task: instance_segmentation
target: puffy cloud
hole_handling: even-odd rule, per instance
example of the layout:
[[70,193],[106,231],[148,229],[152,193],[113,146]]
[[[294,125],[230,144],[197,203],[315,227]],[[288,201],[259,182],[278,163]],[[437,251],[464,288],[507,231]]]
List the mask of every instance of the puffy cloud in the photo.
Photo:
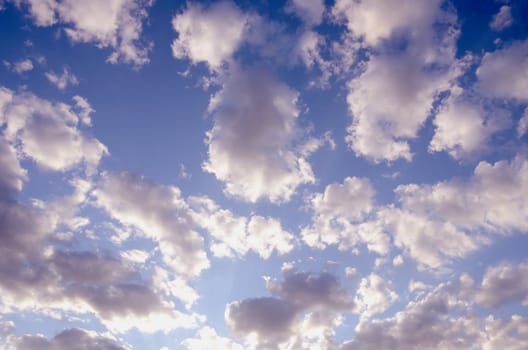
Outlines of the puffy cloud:
[[418,30],[432,31],[429,27],[432,19],[435,15],[440,2],[439,0],[435,0],[430,2],[426,2],[419,0],[407,0],[397,3],[387,3],[382,0],[366,0],[362,1],[342,0],[337,0],[333,8],[332,13],[337,21],[345,23],[350,31],[356,36],[361,38],[368,46],[375,46],[379,44],[381,40],[390,38],[399,31],[414,31],[415,34],[422,35]]
[[528,278],[528,263],[515,264],[505,263],[489,268],[483,276],[481,286],[474,291],[476,301],[483,306],[495,308],[511,303],[520,302],[524,305],[528,306],[528,287],[525,282]]
[[106,210],[110,216],[127,226],[132,226],[140,230],[142,234],[158,243],[162,254],[163,261],[175,271],[183,276],[192,277],[199,275],[201,271],[209,267],[209,262],[203,247],[203,238],[193,230],[194,225],[187,204],[181,196],[179,189],[175,187],[158,185],[144,178],[124,172],[115,174],[106,173],[102,176],[102,180],[97,189],[93,192],[98,206]]
[[79,83],[75,75],[73,74],[65,67],[62,74],[60,75],[52,71],[48,72],[45,73],[46,78],[58,88],[58,89],[63,90],[69,85],[76,85]]
[[194,64],[204,62],[213,70],[218,69],[224,63],[230,60],[243,41],[248,19],[232,1],[226,0],[214,3],[207,7],[200,4],[189,3],[182,12],[174,16],[172,23],[174,29],[178,34],[178,38],[174,40],[171,46],[174,57],[181,59],[187,58]]
[[389,238],[384,232],[381,223],[374,221],[363,221],[374,208],[374,198],[375,192],[369,180],[364,178],[346,177],[342,184],[333,183],[326,187],[324,193],[313,194],[308,203],[313,213],[312,225],[302,228],[301,234],[305,243],[312,247],[323,248],[328,245],[337,244],[339,249],[344,250],[350,249],[362,243],[370,250],[380,254],[386,254],[389,249]]
[[205,229],[213,239],[210,246],[212,253],[217,257],[231,257],[244,255],[251,251],[255,251],[262,259],[268,259],[274,251],[279,255],[285,254],[289,252],[294,248],[293,235],[283,229],[281,223],[276,219],[269,217],[264,217],[257,215],[252,215],[248,218],[235,215],[229,210],[220,208],[218,205],[208,198],[204,197],[189,197],[188,202],[192,210],[192,214],[197,225]]
[[280,299],[272,297],[263,297],[259,298],[252,298],[234,302],[227,305],[225,315],[226,321],[231,332],[236,336],[243,337],[254,336],[256,341],[259,345],[258,349],[268,348],[271,349],[277,349],[278,344],[288,340],[293,322],[295,318],[295,309],[286,302]]
[[403,207],[421,216],[428,216],[445,223],[449,223],[463,229],[472,230],[482,229],[502,233],[508,233],[516,230],[525,231],[528,227],[528,202],[523,194],[528,190],[528,160],[518,156],[511,161],[498,161],[493,164],[483,161],[476,166],[473,176],[468,181],[461,181],[456,179],[439,183],[434,185],[400,185],[395,190]]
[[16,347],[19,350],[31,350],[35,349],[50,350],[64,350],[76,348],[76,349],[95,350],[125,350],[126,348],[118,344],[117,340],[106,335],[101,335],[95,332],[76,328],[65,330],[54,336],[52,339],[48,339],[42,335],[25,335],[20,337],[15,340],[11,340],[12,345]]
[[11,96],[3,105],[0,123],[6,126],[4,133],[7,140],[17,146],[23,155],[35,161],[42,168],[55,171],[66,171],[85,163],[87,173],[93,173],[102,157],[108,153],[107,148],[95,138],[85,135],[79,127],[79,119],[85,119],[86,111],[77,104],[77,109],[64,103],[53,103],[26,92],[16,93],[4,88],[0,88],[5,96]]
[[501,6],[498,13],[494,15],[492,20],[490,23],[490,27],[491,29],[496,31],[500,31],[511,26],[513,24],[513,20],[511,12],[511,6],[506,5],[502,5],[504,6]]
[[228,304],[226,308],[225,317],[230,330],[235,336],[244,338],[250,349],[281,349],[285,348],[310,349],[317,346],[330,349],[333,344],[331,337],[335,334],[334,329],[342,322],[341,313],[353,310],[354,302],[346,290],[340,286],[336,277],[328,272],[314,273],[298,272],[294,270],[287,270],[284,274],[284,279],[280,281],[267,279],[267,287],[274,297],[250,298]]
[[453,158],[458,159],[470,157],[487,148],[490,136],[496,132],[509,126],[510,122],[509,118],[499,110],[485,111],[481,105],[458,98],[454,97],[450,97],[444,102],[434,120],[435,132],[429,146],[429,151],[435,152],[442,151],[447,151]]
[[76,0],[14,0],[19,7],[23,5],[27,6],[29,13],[37,26],[51,26],[58,23],[64,25],[64,31],[73,42],[92,43],[101,48],[109,47],[113,49],[112,54],[107,58],[110,63],[124,62],[140,66],[149,62],[148,56],[149,46],[140,44],[140,37],[144,20],[147,16],[147,9],[152,5],[153,1],[147,0],[100,0],[87,2]]
[[485,328],[488,338],[483,344],[482,350],[504,349],[515,350],[522,350],[528,348],[528,319],[522,317],[518,315],[514,315],[508,320],[495,319],[493,316],[488,316],[485,321]]
[[384,312],[392,303],[396,301],[398,297],[396,293],[390,289],[389,283],[380,276],[375,274],[371,274],[368,276],[361,279],[355,300],[358,307],[358,311],[363,319],[367,319],[377,314]]
[[341,287],[336,276],[327,272],[323,272],[318,274],[292,271],[293,272],[286,272],[283,281],[269,280],[267,283],[268,290],[273,294],[281,297],[281,299],[287,302],[297,310],[311,310],[318,309],[326,311],[351,311],[354,307],[354,303],[347,291]]
[[26,170],[22,168],[17,158],[15,148],[2,137],[0,137],[0,200],[12,198],[16,192],[21,191],[23,186],[23,182],[27,179],[27,174]]
[[325,9],[325,5],[323,0],[290,0],[286,6],[286,10],[295,14],[301,18],[305,23],[312,26],[320,24],[322,22],[323,16]]
[[479,67],[476,72],[478,80],[477,86],[479,91],[484,95],[491,98],[515,99],[521,102],[528,102],[528,79],[526,73],[528,70],[528,61],[525,59],[528,54],[528,41],[517,41],[510,45],[498,50],[491,52],[485,54]]
[[244,348],[239,344],[235,342],[228,338],[222,337],[217,334],[215,330],[209,327],[204,327],[198,331],[194,338],[188,338],[182,341],[182,345],[188,350],[204,350],[216,348],[218,349],[233,350],[243,350]]
[[297,104],[298,94],[287,86],[273,79],[267,72],[255,70],[244,71],[234,67],[223,83],[222,89],[212,97],[209,108],[214,117],[214,126],[207,134],[206,142],[208,146],[208,159],[203,165],[204,170],[211,173],[225,184],[225,193],[253,202],[265,197],[273,202],[288,201],[299,185],[315,182],[312,169],[306,158],[314,149],[304,149],[298,145],[300,136],[304,132],[296,125],[299,112]]
[[361,323],[356,329],[354,340],[344,343],[339,349],[344,350],[370,350],[388,348],[398,350],[408,350],[429,349],[433,350],[450,349],[462,349],[473,350],[481,339],[480,326],[480,320],[475,317],[469,316],[464,313],[458,317],[452,317],[451,313],[460,308],[460,303],[441,286],[418,302],[409,302],[405,309],[394,316],[386,319],[372,321],[368,323]]
[[363,66],[363,72],[348,83],[349,94],[347,100],[352,119],[346,139],[349,146],[359,156],[363,156],[375,162],[396,160],[400,158],[411,160],[412,154],[407,140],[415,138],[431,112],[433,103],[440,92],[449,89],[451,80],[458,74],[458,68],[453,64],[455,60],[457,31],[454,16],[440,8],[440,1],[426,2],[419,0],[409,0],[388,5],[385,1],[374,0],[362,1],[352,1],[342,0],[335,3],[333,13],[337,20],[346,23],[351,35],[362,42],[363,46],[374,50],[368,56],[368,60]]

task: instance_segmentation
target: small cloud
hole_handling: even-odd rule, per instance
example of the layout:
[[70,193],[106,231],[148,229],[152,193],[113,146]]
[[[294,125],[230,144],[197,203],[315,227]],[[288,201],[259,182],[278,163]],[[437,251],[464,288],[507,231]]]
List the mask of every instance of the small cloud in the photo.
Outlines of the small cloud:
[[505,5],[500,8],[499,12],[495,15],[490,23],[490,28],[495,31],[500,31],[511,26],[513,23],[513,19],[511,13],[511,7],[506,5]]
[[79,84],[78,80],[76,76],[70,72],[68,68],[64,67],[63,69],[63,73],[61,75],[57,74],[53,71],[52,71],[45,73],[46,78],[58,88],[58,89],[63,90],[69,85],[77,85]]

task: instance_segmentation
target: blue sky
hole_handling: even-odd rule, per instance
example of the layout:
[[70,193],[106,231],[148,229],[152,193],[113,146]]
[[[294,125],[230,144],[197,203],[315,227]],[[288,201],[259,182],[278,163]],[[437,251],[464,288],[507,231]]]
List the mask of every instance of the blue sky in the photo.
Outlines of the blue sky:
[[0,336],[0,347],[7,349],[140,349],[151,350],[260,349],[472,349],[528,349],[528,343],[528,51],[528,2],[517,0],[454,1],[418,0],[153,1],[149,0],[0,0]]

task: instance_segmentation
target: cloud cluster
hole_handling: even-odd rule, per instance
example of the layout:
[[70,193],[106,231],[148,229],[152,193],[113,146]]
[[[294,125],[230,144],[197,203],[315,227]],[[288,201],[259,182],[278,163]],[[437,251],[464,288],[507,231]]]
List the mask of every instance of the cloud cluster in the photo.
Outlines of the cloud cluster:
[[355,304],[347,290],[341,287],[336,276],[326,272],[318,273],[308,273],[293,270],[285,272],[284,279],[280,281],[267,279],[267,288],[275,296],[244,299],[227,304],[225,314],[226,322],[232,334],[245,339],[250,349],[275,349],[292,347],[300,349],[307,349],[313,346],[331,344],[330,338],[335,334],[334,329],[341,321],[341,313],[353,310]]
[[112,63],[122,62],[140,66],[149,62],[148,54],[150,46],[142,43],[141,36],[143,22],[147,16],[147,10],[154,2],[150,0],[100,0],[87,2],[75,0],[50,0],[46,1],[34,0],[11,0],[19,7],[26,8],[34,22],[36,26],[45,27],[56,25],[61,25],[67,36],[74,42],[91,43],[100,48],[111,47],[113,51],[107,60]]

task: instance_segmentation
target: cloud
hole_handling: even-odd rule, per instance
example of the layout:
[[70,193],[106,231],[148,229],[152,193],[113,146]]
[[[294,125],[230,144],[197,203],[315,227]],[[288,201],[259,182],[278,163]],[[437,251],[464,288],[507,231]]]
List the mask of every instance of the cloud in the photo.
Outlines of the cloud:
[[290,0],[286,5],[286,11],[294,14],[301,18],[307,25],[312,26],[316,26],[322,22],[325,9],[325,5],[323,0],[310,0],[306,1],[300,0]]
[[494,15],[492,20],[490,23],[490,28],[495,31],[500,31],[505,29],[509,27],[513,24],[513,20],[511,12],[511,6],[506,5],[502,5],[498,13]]
[[73,107],[64,103],[55,103],[42,99],[27,92],[16,93],[4,88],[0,88],[4,96],[9,96],[2,108],[3,113],[0,119],[0,124],[5,125],[4,135],[9,142],[17,145],[17,149],[26,157],[35,161],[40,168],[52,171],[68,171],[84,163],[87,173],[93,173],[102,157],[108,154],[107,148],[98,140],[85,134],[79,127],[79,121],[86,118],[86,111],[82,109],[78,111]]
[[221,90],[211,98],[209,109],[214,118],[214,125],[207,133],[208,158],[203,165],[204,170],[211,173],[225,184],[224,193],[252,202],[264,198],[276,203],[288,201],[300,185],[311,183],[315,181],[312,169],[306,158],[314,150],[302,151],[303,132],[298,125],[299,110],[297,105],[298,93],[284,84],[273,79],[269,73],[259,70],[246,71],[234,68],[223,82]]
[[431,112],[433,103],[440,92],[449,89],[451,80],[458,74],[455,64],[456,40],[458,34],[455,17],[447,11],[441,10],[439,0],[426,4],[422,1],[410,0],[391,5],[389,10],[385,2],[376,0],[360,1],[337,1],[333,9],[334,16],[338,22],[346,24],[350,35],[361,42],[364,47],[370,49],[367,55],[368,61],[362,63],[362,72],[349,82],[347,101],[352,118],[352,122],[348,128],[346,140],[350,148],[359,156],[363,156],[374,162],[393,161],[401,158],[411,161],[412,153],[407,140],[415,138]]
[[398,297],[396,293],[391,290],[389,283],[380,276],[373,273],[368,276],[361,279],[355,300],[360,314],[362,319],[367,319],[377,314],[384,312],[390,305],[396,301]]
[[490,137],[495,133],[500,130],[506,129],[511,124],[509,116],[505,111],[498,110],[485,110],[480,104],[467,101],[460,97],[451,96],[445,100],[434,119],[435,132],[428,148],[430,152],[447,151],[449,155],[456,159],[466,159],[479,153],[487,149]]
[[294,248],[293,235],[283,229],[280,221],[270,217],[265,217],[257,215],[252,215],[249,217],[238,216],[234,214],[229,210],[221,208],[213,201],[206,197],[188,197],[188,203],[192,210],[192,214],[197,225],[205,229],[212,238],[210,248],[213,254],[217,257],[231,257],[244,255],[251,251],[255,251],[262,259],[268,259],[275,251],[279,256],[289,252]]
[[171,45],[174,57],[178,59],[188,59],[194,64],[205,62],[211,70],[216,70],[223,64],[230,60],[243,41],[248,19],[233,2],[227,0],[214,3],[207,7],[200,4],[189,3],[183,11],[174,16],[172,23],[174,29],[178,35]]
[[512,44],[493,52],[489,52],[484,55],[481,65],[477,69],[476,74],[478,79],[477,86],[479,92],[485,96],[490,98],[507,99],[513,99],[522,102],[528,101],[528,80],[525,75],[518,72],[526,72],[528,69],[528,61],[525,59],[528,54],[528,41],[517,41]]
[[265,348],[276,349],[278,344],[288,339],[290,335],[291,329],[295,316],[295,311],[292,306],[280,299],[272,297],[263,297],[259,298],[251,298],[231,303],[226,306],[225,317],[228,327],[234,336],[243,337],[254,334],[256,342],[260,345],[259,349]]
[[132,64],[139,67],[149,62],[148,53],[150,46],[142,43],[140,38],[144,21],[147,16],[147,9],[152,6],[153,1],[147,0],[100,0],[87,2],[74,0],[14,0],[18,7],[25,6],[37,26],[47,27],[57,24],[62,25],[65,33],[73,42],[91,43],[100,48],[111,47],[113,51],[106,61],[113,63],[123,62]]
[[516,303],[521,303],[528,307],[528,287],[525,282],[528,277],[528,262],[519,264],[505,263],[489,268],[483,276],[481,284],[474,293],[476,301],[484,307],[493,308],[497,308],[507,304]]
[[298,312],[302,310],[314,310],[318,309],[326,311],[335,311],[340,312],[348,310],[351,311],[354,307],[354,303],[347,290],[341,288],[339,281],[335,275],[327,272],[318,273],[320,274],[292,271],[294,272],[285,272],[283,281],[269,280],[266,286],[271,293],[280,297],[294,307]]
[[24,59],[14,63],[7,62],[9,61],[4,61],[4,63],[8,69],[11,69],[18,74],[20,74],[33,70],[34,67],[32,61],[29,59]]
[[226,306],[225,318],[230,331],[233,335],[245,339],[250,349],[278,349],[286,348],[309,349],[315,346],[323,346],[332,344],[331,337],[335,334],[334,329],[342,322],[341,313],[351,311],[354,307],[354,302],[346,289],[340,286],[337,277],[327,272],[317,273],[298,272],[294,270],[287,270],[284,274],[284,279],[279,281],[267,279],[266,287],[275,296],[269,297],[251,298],[233,302]]
[[46,78],[59,89],[63,90],[69,85],[78,85],[78,80],[74,74],[70,73],[70,72],[65,66],[63,69],[63,74],[59,75],[52,71],[48,72],[45,73]]
[[239,344],[235,342],[228,338],[222,337],[217,334],[215,330],[209,327],[205,327],[200,329],[197,333],[194,338],[188,338],[184,340],[181,344],[188,350],[196,350],[213,349],[213,348],[225,350],[243,350],[244,348]]
[[48,339],[42,335],[24,335],[11,342],[18,350],[31,350],[35,349],[50,350],[64,350],[76,348],[78,349],[93,350],[125,350],[126,348],[118,344],[117,340],[106,335],[101,335],[95,332],[76,328],[72,328],[63,331],[56,335],[52,339]]
[[182,197],[178,188],[173,186],[161,186],[141,177],[123,172],[121,173],[105,173],[93,194],[96,199],[96,205],[102,208],[112,217],[124,225],[136,227],[146,237],[158,243],[163,261],[175,272],[188,278],[198,276],[201,271],[209,267],[209,261],[203,248],[203,238],[196,232],[186,203]]
[[386,254],[389,250],[390,239],[383,231],[383,227],[378,222],[365,220],[375,207],[374,202],[375,190],[367,178],[346,177],[342,184],[335,183],[328,185],[323,193],[317,193],[312,195],[308,202],[309,208],[313,211],[312,224],[302,228],[301,233],[303,240],[308,246],[322,249],[329,245],[337,244],[340,250],[348,250],[354,248],[361,243],[366,245],[369,250],[381,254]]
[[403,311],[390,318],[372,321],[368,323],[361,323],[356,329],[354,340],[344,343],[339,350],[371,350],[388,348],[398,350],[408,350],[429,349],[433,350],[448,349],[465,349],[470,350],[475,349],[474,345],[481,341],[480,326],[480,319],[462,313],[460,316],[451,316],[452,312],[460,309],[460,304],[441,286],[417,302],[410,302]]

